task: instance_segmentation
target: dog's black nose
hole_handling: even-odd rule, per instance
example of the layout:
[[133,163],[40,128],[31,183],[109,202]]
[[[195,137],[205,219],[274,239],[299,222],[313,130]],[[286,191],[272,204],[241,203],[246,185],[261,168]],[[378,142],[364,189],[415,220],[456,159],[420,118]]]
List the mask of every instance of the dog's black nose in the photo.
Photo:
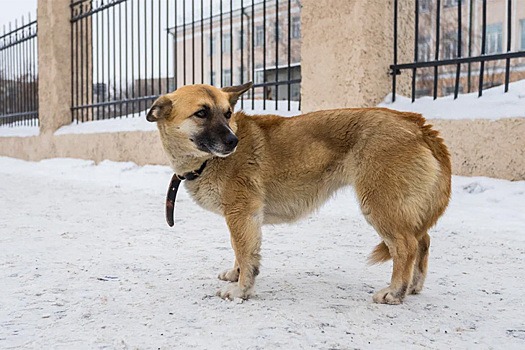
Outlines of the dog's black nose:
[[238,142],[238,138],[232,133],[229,134],[229,135],[225,137],[224,142],[224,143],[228,148],[232,150],[237,146]]

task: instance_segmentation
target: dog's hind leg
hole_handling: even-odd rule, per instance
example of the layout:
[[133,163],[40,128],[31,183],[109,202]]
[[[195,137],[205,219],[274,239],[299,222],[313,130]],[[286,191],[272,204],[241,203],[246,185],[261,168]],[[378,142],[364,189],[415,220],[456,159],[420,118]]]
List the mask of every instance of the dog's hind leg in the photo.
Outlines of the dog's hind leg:
[[425,280],[427,273],[428,265],[428,261],[430,241],[430,236],[425,232],[419,240],[418,245],[417,257],[415,263],[414,273],[411,285],[409,289],[409,294],[418,294],[422,290]]
[[388,248],[393,260],[393,269],[390,286],[377,292],[373,296],[373,301],[377,303],[390,304],[400,304],[404,298],[412,281],[414,269],[414,265],[417,253],[418,242],[414,235],[410,234],[399,234],[387,239],[383,238]]

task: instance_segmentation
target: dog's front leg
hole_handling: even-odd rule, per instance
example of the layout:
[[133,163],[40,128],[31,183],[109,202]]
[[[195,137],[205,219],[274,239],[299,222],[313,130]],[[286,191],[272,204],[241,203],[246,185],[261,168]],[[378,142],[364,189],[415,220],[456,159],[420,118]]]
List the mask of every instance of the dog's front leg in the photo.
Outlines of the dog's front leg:
[[239,274],[238,278],[238,282],[231,283],[219,290],[217,294],[222,298],[232,300],[236,298],[248,299],[254,290],[255,278],[259,274],[260,256],[262,215],[260,210],[247,211],[245,206],[243,209],[227,211],[226,220],[231,233],[232,245],[235,253],[237,270]]

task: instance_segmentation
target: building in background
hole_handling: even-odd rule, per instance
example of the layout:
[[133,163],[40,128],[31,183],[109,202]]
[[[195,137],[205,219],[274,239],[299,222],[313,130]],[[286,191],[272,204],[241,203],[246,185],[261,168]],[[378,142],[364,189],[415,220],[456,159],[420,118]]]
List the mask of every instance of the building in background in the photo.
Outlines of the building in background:
[[[442,0],[440,12],[439,43],[439,60],[453,59],[459,57],[474,56],[481,55],[482,51],[483,15],[482,0]],[[487,0],[485,54],[494,54],[507,52],[507,12],[508,0]],[[432,61],[436,59],[436,6],[437,0],[419,0],[418,60],[419,61]],[[512,1],[512,7],[510,40],[511,46],[510,51],[525,51],[525,7],[522,1]],[[480,63],[461,64],[459,94],[478,90],[480,71]],[[495,86],[502,85],[505,79],[505,60],[486,62],[484,69],[483,89]],[[448,65],[438,68],[438,96],[446,96],[454,93],[456,70],[456,66]],[[416,97],[427,96],[432,94],[434,82],[434,68],[422,68],[417,70]],[[525,59],[511,59],[510,81],[525,79]],[[458,10],[461,10],[461,29],[458,24]],[[461,9],[458,8],[461,2]]]
[[188,4],[181,9],[185,16],[179,16],[179,24],[168,29],[173,37],[175,76],[177,86],[196,83],[203,83],[219,86],[227,86],[252,81],[257,86],[254,90],[254,99],[283,100],[300,100],[301,61],[301,40],[300,0],[289,1],[234,1],[232,8],[225,2],[213,1],[212,7],[196,8]]

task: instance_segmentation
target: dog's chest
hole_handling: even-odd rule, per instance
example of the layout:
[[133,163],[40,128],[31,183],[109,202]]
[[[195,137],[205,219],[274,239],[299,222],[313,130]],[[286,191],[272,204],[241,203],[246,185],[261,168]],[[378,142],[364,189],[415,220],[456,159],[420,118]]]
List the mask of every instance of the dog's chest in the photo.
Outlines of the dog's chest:
[[205,209],[218,214],[222,215],[223,210],[221,202],[220,197],[219,187],[211,183],[207,179],[203,178],[193,181],[186,181],[185,185],[188,192],[195,202],[199,205]]

